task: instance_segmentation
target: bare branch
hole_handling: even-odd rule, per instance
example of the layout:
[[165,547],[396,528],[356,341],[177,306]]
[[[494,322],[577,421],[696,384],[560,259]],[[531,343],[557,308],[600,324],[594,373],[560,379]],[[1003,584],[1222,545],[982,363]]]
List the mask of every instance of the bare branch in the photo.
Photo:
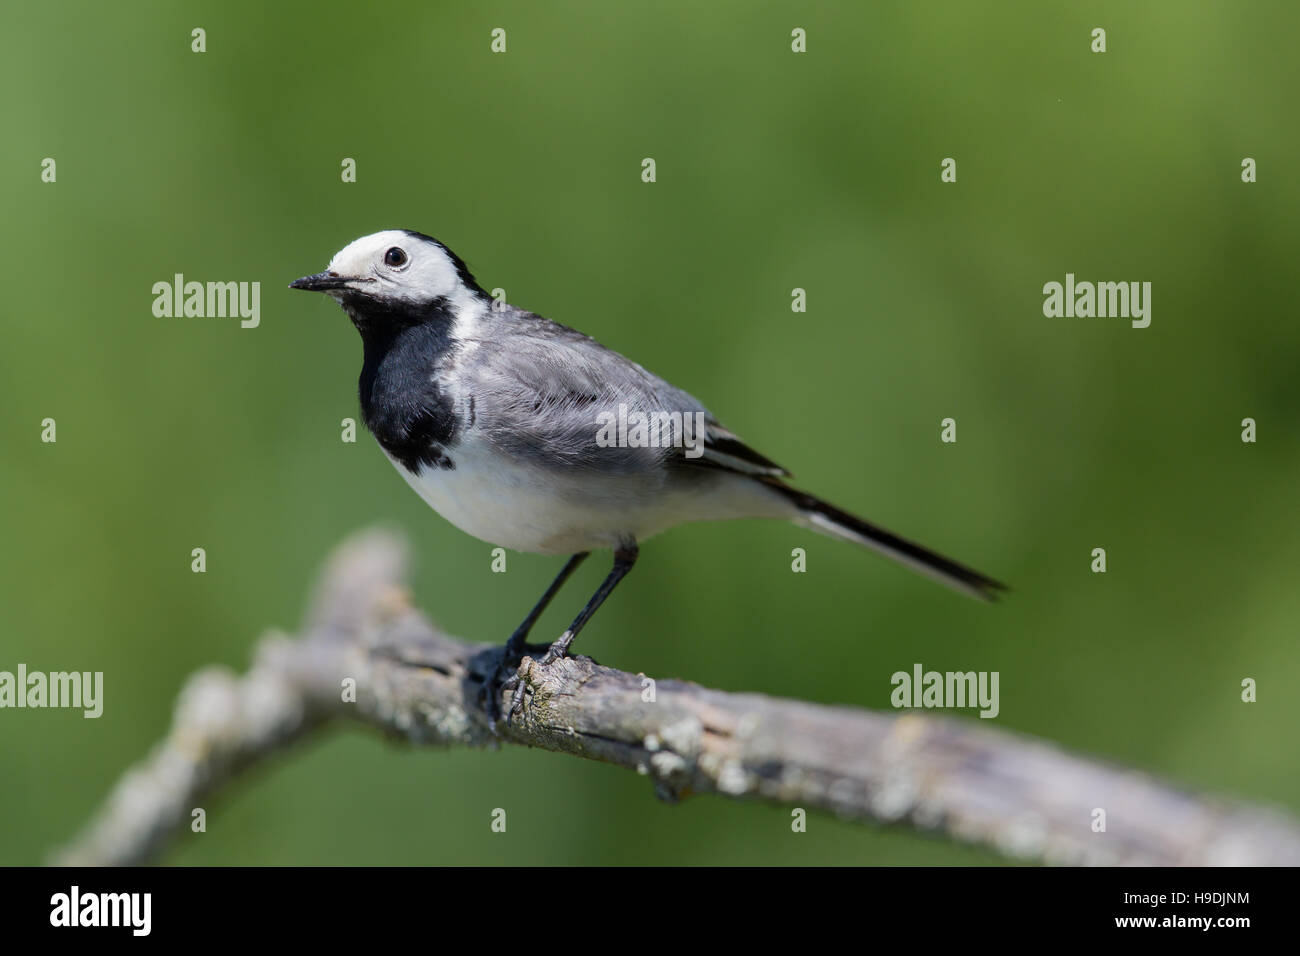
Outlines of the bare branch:
[[[1244,865],[1300,863],[1300,826],[1279,811],[1180,790],[1145,774],[1068,754],[1050,743],[990,728],[978,720],[822,706],[758,695],[726,693],[671,679],[656,681],[649,701],[645,679],[577,657],[543,670],[526,660],[521,670],[530,692],[521,713],[499,739],[621,765],[650,777],[663,799],[706,792],[834,813],[847,819],[914,826],[1017,858],[1069,864]],[[478,699],[482,681],[500,659],[501,645],[470,644],[445,636],[411,608],[404,589],[407,556],[399,538],[372,530],[342,545],[323,575],[300,638],[271,634],[260,644],[253,666],[242,678],[217,668],[193,675],[180,695],[170,733],[150,756],[121,779],[89,827],[55,858],[65,864],[132,864],[148,860],[190,820],[191,810],[241,771],[338,718],[352,718],[425,746],[490,746],[495,742]],[[1093,832],[1095,809],[1105,810],[1106,832]],[[355,703],[344,692],[348,680],[355,682]]]

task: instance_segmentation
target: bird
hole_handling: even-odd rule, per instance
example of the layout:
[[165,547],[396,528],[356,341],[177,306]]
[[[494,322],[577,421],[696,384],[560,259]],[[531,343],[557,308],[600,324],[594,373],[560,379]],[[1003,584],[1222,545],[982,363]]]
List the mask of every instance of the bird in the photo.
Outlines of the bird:
[[504,693],[511,691],[506,723],[522,708],[525,687],[518,676],[531,629],[569,577],[594,550],[612,550],[613,566],[586,605],[535,664],[545,668],[569,654],[573,641],[637,561],[640,543],[674,526],[693,521],[752,518],[780,519],[873,550],[973,597],[993,601],[1006,585],[850,513],[788,483],[790,472],[756,451],[720,423],[698,399],[583,333],[487,294],[458,255],[437,239],[414,230],[394,229],[359,237],[333,256],[326,271],[295,279],[289,288],[324,293],[338,302],[361,336],[363,358],[358,387],[362,419],[382,450],[413,490],[451,525],[490,544],[519,552],[568,557],[560,573],[509,638],[497,669],[484,683],[485,708],[495,732]]

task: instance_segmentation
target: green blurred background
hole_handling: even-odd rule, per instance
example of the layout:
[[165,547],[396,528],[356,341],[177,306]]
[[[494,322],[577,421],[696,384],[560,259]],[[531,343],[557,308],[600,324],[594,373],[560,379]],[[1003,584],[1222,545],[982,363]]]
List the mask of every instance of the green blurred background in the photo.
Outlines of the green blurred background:
[[[19,4],[6,11],[0,70],[4,101],[0,462],[0,669],[105,671],[105,713],[0,710],[0,863],[35,863],[79,828],[121,772],[160,739],[185,676],[211,662],[241,669],[267,627],[294,627],[320,561],[345,534],[379,521],[407,530],[418,558],[414,599],[454,634],[503,641],[560,566],[560,559],[511,555],[507,575],[490,573],[490,547],[453,529],[417,499],[366,434],[342,444],[338,422],[355,414],[360,340],[333,302],[284,288],[357,236],[392,226],[431,232],[464,256],[486,288],[589,333],[691,391],[810,490],[1012,583],[1010,599],[985,607],[844,545],[778,523],[696,524],[660,537],[576,646],[610,666],[814,701],[888,707],[890,673],[913,666],[1001,671],[1001,725],[1200,786],[1300,809],[1297,763],[1298,361],[1295,55],[1300,9],[1293,3],[1024,3],[302,4]],[[816,816],[795,836],[786,810],[706,798],[662,806],[646,780],[607,766],[537,752],[415,752],[350,729],[302,747],[210,802],[207,834],[181,837],[167,863],[987,863],[994,855]],[[1069,272],[1082,279],[1152,281],[1153,323],[1143,331],[1115,319],[1044,319],[1041,287]],[[235,319],[154,319],[151,286],[179,271],[191,279],[261,281],[261,327],[243,331]],[[534,633],[554,637],[606,572],[603,559],[587,564]],[[1107,548],[1109,573],[1089,572],[1091,548]],[[808,573],[790,573],[791,548],[808,548]],[[1260,680],[1259,703],[1239,702],[1245,676]],[[491,28],[507,29],[508,53],[489,53]],[[208,573],[190,573],[190,550],[207,548]],[[490,832],[492,808],[508,809],[508,834]],[[1089,52],[1094,26],[1108,29],[1108,53]],[[958,444],[938,441],[945,416],[958,420]],[[1259,161],[1259,183],[1240,182],[1244,156]],[[42,418],[57,419],[58,444],[40,443]],[[792,288],[808,289],[808,313],[791,314]],[[958,183],[940,183],[942,158],[958,160]],[[794,26],[808,30],[808,53],[789,51]],[[1240,442],[1245,416],[1259,421],[1259,443]],[[340,182],[342,158],[358,160],[358,183]],[[42,158],[57,159],[57,184],[40,182]],[[207,29],[207,53],[190,52],[193,27]],[[645,156],[656,158],[658,182],[640,182]]]

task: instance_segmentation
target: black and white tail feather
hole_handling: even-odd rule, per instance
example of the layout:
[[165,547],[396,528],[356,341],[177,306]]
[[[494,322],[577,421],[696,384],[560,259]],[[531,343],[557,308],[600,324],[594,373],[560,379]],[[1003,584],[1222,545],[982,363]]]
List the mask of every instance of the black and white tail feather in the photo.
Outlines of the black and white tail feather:
[[701,464],[749,476],[772,490],[799,510],[793,521],[823,535],[863,546],[969,596],[993,602],[1007,589],[1005,585],[956,561],[845,511],[818,497],[789,485],[784,479],[791,476],[788,470],[756,452],[735,435],[714,421],[710,421]]
[[788,485],[776,478],[764,478],[763,482],[796,504],[803,516],[800,523],[817,532],[866,547],[965,594],[986,601],[995,601],[1006,586],[960,563],[844,511],[819,498]]

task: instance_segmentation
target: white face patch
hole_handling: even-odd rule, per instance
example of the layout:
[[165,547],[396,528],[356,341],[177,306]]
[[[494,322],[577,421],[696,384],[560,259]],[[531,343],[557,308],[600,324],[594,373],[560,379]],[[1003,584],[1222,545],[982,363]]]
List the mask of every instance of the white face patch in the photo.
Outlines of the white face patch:
[[[417,305],[445,297],[453,307],[468,308],[475,302],[474,292],[460,279],[455,263],[439,245],[400,230],[386,230],[359,238],[337,253],[330,262],[329,272],[356,279],[349,287],[378,297],[402,301]],[[400,250],[400,254],[389,255],[390,250]]]

